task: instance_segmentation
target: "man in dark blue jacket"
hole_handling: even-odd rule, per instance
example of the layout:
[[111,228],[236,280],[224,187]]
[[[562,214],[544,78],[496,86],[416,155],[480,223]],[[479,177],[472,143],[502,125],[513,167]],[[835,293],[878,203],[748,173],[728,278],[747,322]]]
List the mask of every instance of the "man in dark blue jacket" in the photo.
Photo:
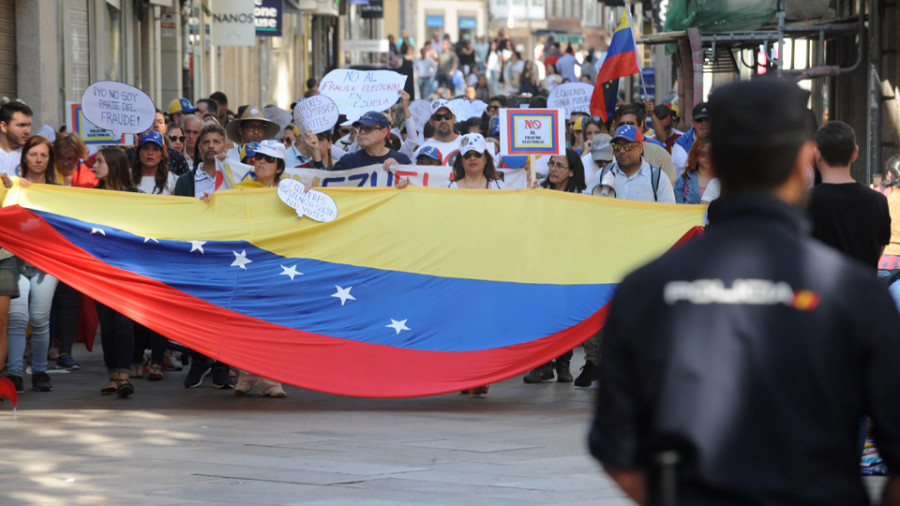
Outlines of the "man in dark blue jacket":
[[[590,435],[590,450],[620,487],[641,504],[869,504],[860,476],[856,433],[861,415],[869,412],[875,423],[875,439],[890,472],[900,472],[900,367],[900,315],[886,289],[867,268],[808,236],[808,224],[796,208],[807,196],[805,173],[814,153],[806,108],[808,93],[793,84],[768,79],[729,85],[713,92],[708,108],[713,123],[711,153],[724,196],[709,208],[710,232],[630,274],[620,285],[612,303],[602,346],[597,413]],[[900,477],[896,473],[887,481],[882,504],[900,505]]]

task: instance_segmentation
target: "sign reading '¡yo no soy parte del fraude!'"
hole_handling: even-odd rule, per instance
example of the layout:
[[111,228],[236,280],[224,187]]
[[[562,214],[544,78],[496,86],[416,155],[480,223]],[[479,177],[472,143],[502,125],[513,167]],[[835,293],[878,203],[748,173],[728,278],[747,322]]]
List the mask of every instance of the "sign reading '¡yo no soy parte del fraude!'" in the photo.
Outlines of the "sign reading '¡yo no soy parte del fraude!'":
[[370,71],[347,69],[337,69],[328,73],[322,80],[319,86],[319,92],[333,100],[337,106],[340,113],[346,115],[348,119],[353,120],[357,119],[368,111],[384,111],[392,106],[400,97],[398,92],[404,88],[407,77],[396,72],[385,70],[374,70]]
[[560,109],[532,109],[500,109],[500,147],[502,156],[531,155],[565,155],[565,138],[564,111]]
[[156,111],[153,101],[141,90],[125,83],[110,81],[100,81],[91,84],[83,93],[81,103],[84,115],[93,125],[110,131],[117,135],[125,133],[138,133],[148,130],[154,123]]

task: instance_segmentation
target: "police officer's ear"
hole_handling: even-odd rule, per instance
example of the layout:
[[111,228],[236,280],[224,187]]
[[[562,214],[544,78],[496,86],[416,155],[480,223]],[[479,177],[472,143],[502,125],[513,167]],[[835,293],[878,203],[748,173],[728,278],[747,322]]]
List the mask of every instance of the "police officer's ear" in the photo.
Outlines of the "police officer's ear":
[[796,155],[790,176],[787,180],[774,190],[777,197],[789,204],[802,204],[808,195],[809,184],[809,168],[814,163],[816,147],[814,141],[810,140],[804,143],[798,151]]

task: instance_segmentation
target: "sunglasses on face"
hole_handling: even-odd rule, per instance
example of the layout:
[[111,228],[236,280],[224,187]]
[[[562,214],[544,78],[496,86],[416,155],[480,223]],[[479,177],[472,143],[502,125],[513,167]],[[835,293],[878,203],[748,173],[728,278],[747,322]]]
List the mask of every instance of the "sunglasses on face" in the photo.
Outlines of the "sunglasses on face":
[[351,131],[349,128],[347,129],[341,129],[340,131],[340,135],[343,136],[348,135]]
[[371,131],[381,130],[381,127],[375,126],[370,126],[364,125],[359,127],[359,131],[362,133],[368,133],[373,132]]
[[261,154],[257,154],[255,157],[256,160],[263,160],[268,163],[275,163],[277,159],[269,155]]
[[448,120],[450,120],[454,117],[452,113],[446,113],[442,114],[433,114],[431,118],[435,121]]
[[490,111],[499,110],[500,106],[496,105],[489,105],[486,109]]
[[612,143],[611,145],[614,151],[629,151],[638,144],[637,143],[627,142],[622,143]]
[[483,153],[475,151],[470,151],[463,155],[463,159],[469,160],[470,159],[474,157],[475,158],[479,158],[479,159],[483,157]]
[[172,143],[177,142],[184,143],[185,141],[185,136],[168,136],[168,138]]

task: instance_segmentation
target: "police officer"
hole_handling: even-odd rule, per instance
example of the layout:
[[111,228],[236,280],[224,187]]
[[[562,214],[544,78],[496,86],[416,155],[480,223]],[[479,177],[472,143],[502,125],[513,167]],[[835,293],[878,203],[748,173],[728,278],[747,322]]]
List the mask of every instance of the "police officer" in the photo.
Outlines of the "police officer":
[[[723,197],[710,208],[710,232],[631,273],[618,288],[610,310],[602,347],[597,411],[590,435],[590,450],[620,487],[640,504],[869,504],[858,468],[857,427],[862,414],[870,413],[875,421],[875,438],[886,464],[893,474],[900,471],[900,367],[900,316],[888,293],[869,270],[810,237],[803,217],[794,207],[806,198],[804,173],[813,153],[806,110],[808,94],[795,85],[773,80],[734,83],[714,91],[708,106],[713,125],[711,157],[722,186]],[[892,475],[884,488],[883,504],[900,504],[900,476]]]

